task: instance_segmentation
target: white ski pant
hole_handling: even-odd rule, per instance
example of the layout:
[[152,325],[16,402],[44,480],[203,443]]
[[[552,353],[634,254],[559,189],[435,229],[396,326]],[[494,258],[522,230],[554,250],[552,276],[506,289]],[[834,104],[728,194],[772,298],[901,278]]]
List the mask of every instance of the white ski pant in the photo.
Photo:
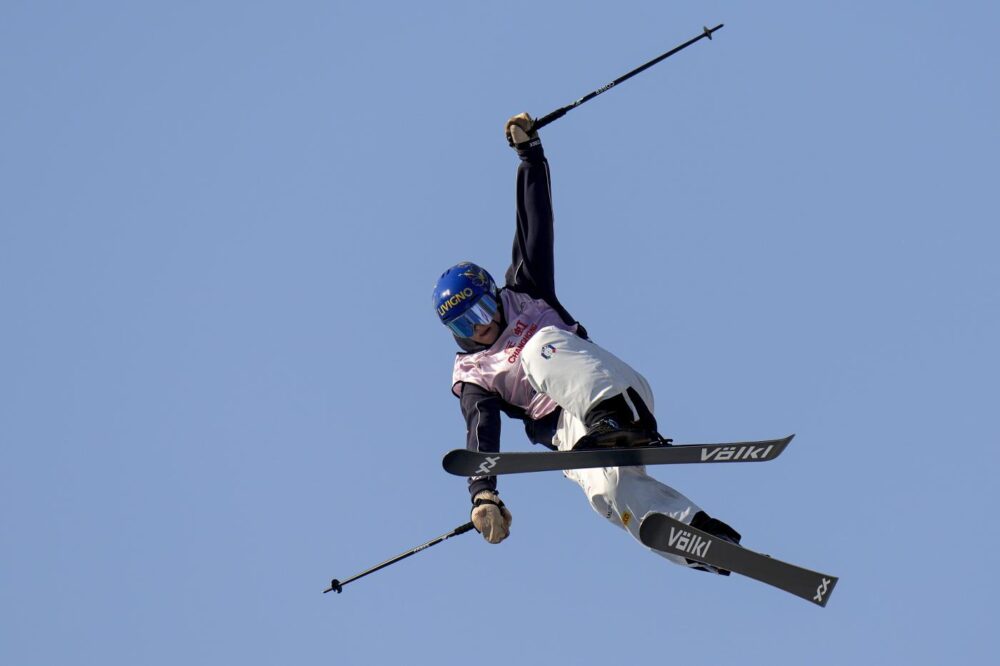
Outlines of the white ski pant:
[[[559,450],[569,450],[586,431],[584,417],[591,407],[606,399],[623,393],[637,420],[638,415],[626,392],[629,387],[637,392],[651,412],[655,413],[652,391],[645,379],[627,364],[603,348],[570,332],[551,327],[543,327],[533,336],[523,350],[521,360],[528,379],[534,389],[551,397],[562,409],[557,432],[553,441]],[[624,528],[638,541],[640,521],[650,512],[664,513],[687,524],[701,508],[683,494],[647,475],[645,466],[565,470],[563,474],[582,488],[594,510],[615,525]],[[687,565],[685,559],[653,550],[658,554],[678,564]]]

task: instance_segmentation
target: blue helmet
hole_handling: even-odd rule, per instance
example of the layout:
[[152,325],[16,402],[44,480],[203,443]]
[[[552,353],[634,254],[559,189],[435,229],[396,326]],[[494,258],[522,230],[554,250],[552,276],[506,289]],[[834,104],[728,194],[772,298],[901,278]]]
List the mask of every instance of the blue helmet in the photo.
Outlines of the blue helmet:
[[441,321],[461,338],[470,338],[474,333],[474,326],[489,324],[498,310],[498,290],[493,279],[486,270],[470,262],[462,262],[450,268],[441,275],[436,284],[433,293],[433,304]]

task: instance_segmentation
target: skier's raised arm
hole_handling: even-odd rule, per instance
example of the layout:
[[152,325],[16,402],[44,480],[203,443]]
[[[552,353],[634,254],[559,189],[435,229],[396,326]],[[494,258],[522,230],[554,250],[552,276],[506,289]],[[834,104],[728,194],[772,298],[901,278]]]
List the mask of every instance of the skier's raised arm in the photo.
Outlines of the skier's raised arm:
[[[516,227],[512,250],[512,262],[505,275],[506,287],[544,301],[554,308],[566,324],[575,324],[575,320],[560,303],[555,288],[554,243],[554,219],[549,165],[537,133],[532,130],[533,121],[527,113],[521,113],[509,119],[505,127],[508,142],[516,151],[521,161],[517,169],[516,184]],[[579,335],[587,337],[582,328]]]
[[516,228],[512,250],[512,262],[505,275],[507,287],[550,302],[555,298],[554,269],[554,248],[553,217],[549,168],[539,137],[531,128],[532,120],[525,112],[508,120],[505,129],[509,144],[515,148],[521,161],[517,169],[516,184]]

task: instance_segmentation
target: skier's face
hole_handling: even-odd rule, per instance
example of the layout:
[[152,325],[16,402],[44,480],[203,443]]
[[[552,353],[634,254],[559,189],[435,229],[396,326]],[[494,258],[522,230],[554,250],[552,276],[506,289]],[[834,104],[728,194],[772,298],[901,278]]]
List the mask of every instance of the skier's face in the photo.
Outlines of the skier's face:
[[474,342],[484,345],[491,345],[496,341],[500,334],[500,314],[498,311],[494,316],[492,321],[488,324],[478,324],[474,326],[474,333],[471,338]]

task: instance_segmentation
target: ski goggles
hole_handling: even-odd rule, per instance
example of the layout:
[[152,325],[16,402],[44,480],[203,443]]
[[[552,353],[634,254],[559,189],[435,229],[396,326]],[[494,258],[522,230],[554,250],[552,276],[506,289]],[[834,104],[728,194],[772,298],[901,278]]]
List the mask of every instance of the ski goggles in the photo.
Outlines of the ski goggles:
[[475,332],[474,327],[478,325],[485,325],[490,323],[498,310],[497,302],[491,295],[485,294],[463,313],[445,324],[457,335],[463,338],[471,338]]

